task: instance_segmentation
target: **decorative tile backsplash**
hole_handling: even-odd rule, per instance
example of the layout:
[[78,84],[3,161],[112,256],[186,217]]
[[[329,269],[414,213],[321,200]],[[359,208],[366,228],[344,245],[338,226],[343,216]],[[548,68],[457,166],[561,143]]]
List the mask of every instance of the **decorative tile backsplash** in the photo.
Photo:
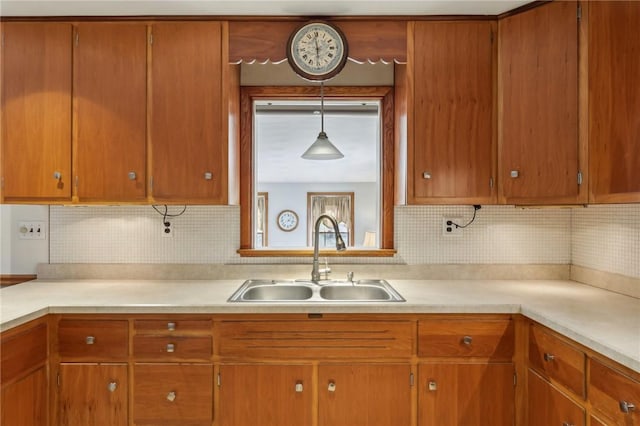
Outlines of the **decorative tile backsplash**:
[[[171,219],[174,237],[163,237],[162,217],[149,206],[99,206],[73,207],[51,206],[50,213],[50,263],[185,263],[190,264],[209,263],[226,264],[281,263],[309,263],[306,258],[242,258],[235,252],[239,246],[239,206],[189,206],[184,215]],[[477,212],[476,220],[463,231],[460,237],[444,237],[442,230],[443,217],[457,218],[460,225],[468,222],[474,213],[471,206],[397,206],[395,210],[395,237],[397,253],[394,258],[332,258],[330,263],[427,264],[569,264],[571,251],[571,209],[518,209],[511,206],[485,206]],[[182,207],[170,207],[170,213],[179,213]]]
[[572,264],[589,268],[623,275],[635,278],[640,278],[640,204],[631,204],[627,205],[591,205],[586,208],[574,210],[572,216],[571,251]]

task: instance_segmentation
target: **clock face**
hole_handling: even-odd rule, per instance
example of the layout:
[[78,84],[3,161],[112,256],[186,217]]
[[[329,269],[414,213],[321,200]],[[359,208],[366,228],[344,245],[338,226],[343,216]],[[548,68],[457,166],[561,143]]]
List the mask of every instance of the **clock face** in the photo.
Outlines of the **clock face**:
[[345,37],[337,27],[325,22],[312,22],[301,27],[292,34],[288,42],[287,55],[289,63],[296,73],[309,80],[326,80],[338,74],[346,63],[348,55],[348,49]]
[[298,225],[298,217],[296,213],[290,210],[284,210],[279,213],[277,220],[279,228],[284,231],[287,232],[293,231]]

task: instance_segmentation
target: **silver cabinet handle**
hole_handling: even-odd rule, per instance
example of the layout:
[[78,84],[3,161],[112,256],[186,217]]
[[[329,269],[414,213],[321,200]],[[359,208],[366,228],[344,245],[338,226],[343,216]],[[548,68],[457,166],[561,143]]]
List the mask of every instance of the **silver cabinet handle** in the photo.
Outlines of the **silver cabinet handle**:
[[93,345],[95,342],[95,337],[93,336],[86,336],[85,341],[86,344],[89,345]]
[[109,392],[114,392],[117,388],[117,382],[113,381],[111,381],[108,385],[107,387]]
[[205,172],[204,175],[204,179],[207,180],[212,180],[213,178],[213,174],[210,172]]
[[175,391],[171,391],[167,394],[166,399],[170,402],[174,402],[177,397],[177,395]]
[[513,178],[518,178],[519,176],[519,171],[517,170],[511,170],[510,173],[510,177]]
[[462,338],[462,343],[465,345],[470,346],[472,343],[473,338],[472,337],[467,335]]
[[335,392],[336,390],[336,386],[335,382],[331,381],[328,385],[328,391],[331,392]]
[[563,426],[574,426],[574,424],[572,423],[567,422],[563,422],[562,425]]
[[175,344],[171,343],[170,343],[166,345],[166,349],[167,353],[171,353],[175,352]]
[[170,331],[175,331],[176,329],[176,323],[174,322],[168,322],[167,325],[167,330]]
[[303,383],[301,381],[297,381],[295,385],[295,392],[300,393],[304,392],[303,391]]
[[431,173],[429,171],[425,171],[424,173],[423,171],[423,178],[426,179],[431,179],[432,177]]
[[62,174],[58,171],[54,171],[53,176],[53,178],[57,180],[61,180]]
[[437,391],[437,382],[433,380],[432,380],[428,382],[428,390],[432,392],[435,391]]
[[627,414],[632,412],[636,410],[634,409],[636,408],[634,404],[626,401],[620,401],[619,403],[620,411],[623,413]]
[[130,171],[128,174],[128,179],[131,180],[135,180],[137,176],[135,171]]
[[544,359],[546,362],[550,362],[555,360],[555,356],[552,354],[548,353],[544,353]]

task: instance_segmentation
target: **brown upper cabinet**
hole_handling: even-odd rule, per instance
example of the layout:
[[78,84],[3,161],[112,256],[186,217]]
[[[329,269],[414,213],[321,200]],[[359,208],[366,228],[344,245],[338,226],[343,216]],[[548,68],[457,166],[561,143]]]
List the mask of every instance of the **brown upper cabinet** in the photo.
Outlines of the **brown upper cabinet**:
[[8,202],[39,202],[53,200],[70,202],[72,193],[71,158],[71,107],[72,25],[64,23],[22,23],[13,22],[2,24],[3,47],[2,52],[2,128],[1,136],[2,152],[2,183],[4,200]]
[[407,68],[408,87],[413,87],[413,94],[408,93],[407,199],[409,204],[443,204],[462,203],[479,204],[495,202],[493,179],[495,167],[494,132],[495,127],[494,104],[494,43],[495,21],[425,21],[413,23],[413,38],[409,43],[409,62]]
[[228,111],[224,102],[224,84],[227,61],[223,59],[223,51],[222,22],[167,22],[152,24],[151,95],[151,120],[150,124],[152,193],[154,200],[165,203],[177,202],[194,204],[226,204],[228,185],[228,150],[227,129]]
[[588,78],[589,144],[590,202],[596,203],[617,202],[640,202],[640,86],[637,81],[640,71],[640,2],[599,1],[585,3],[585,14],[588,14]]
[[77,25],[74,43],[73,89],[74,93],[74,165],[76,180],[76,193],[78,201],[146,201],[146,94],[147,32],[145,23],[114,23],[82,23]]
[[586,202],[586,185],[579,185],[586,172],[586,145],[579,139],[578,124],[578,49],[579,14],[577,1],[554,1],[499,21],[498,94],[499,133],[498,140],[498,172],[499,202],[509,204],[566,204]]

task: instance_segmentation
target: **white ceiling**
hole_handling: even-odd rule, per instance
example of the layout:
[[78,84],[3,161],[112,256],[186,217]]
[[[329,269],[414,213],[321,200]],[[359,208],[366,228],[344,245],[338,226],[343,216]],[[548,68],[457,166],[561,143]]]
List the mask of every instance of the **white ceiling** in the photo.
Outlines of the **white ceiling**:
[[301,0],[281,0],[277,1],[259,0],[68,0],[64,1],[52,0],[0,0],[0,16],[75,16],[170,15],[228,15],[315,16],[376,15],[497,15],[530,2],[531,0],[348,0],[325,0],[321,1]]

